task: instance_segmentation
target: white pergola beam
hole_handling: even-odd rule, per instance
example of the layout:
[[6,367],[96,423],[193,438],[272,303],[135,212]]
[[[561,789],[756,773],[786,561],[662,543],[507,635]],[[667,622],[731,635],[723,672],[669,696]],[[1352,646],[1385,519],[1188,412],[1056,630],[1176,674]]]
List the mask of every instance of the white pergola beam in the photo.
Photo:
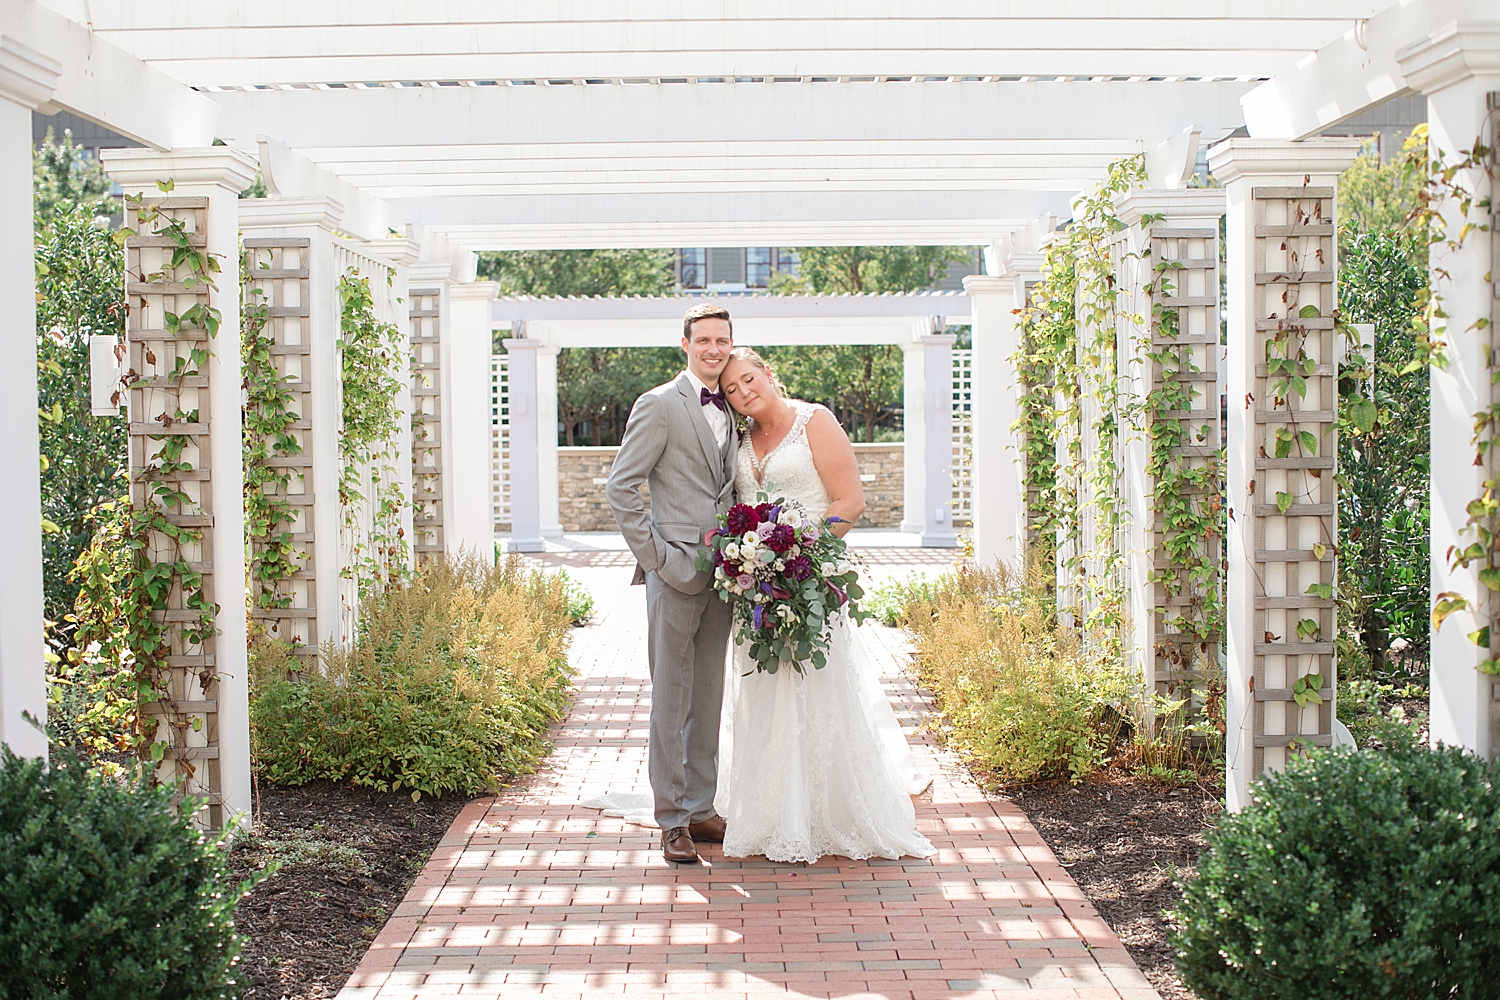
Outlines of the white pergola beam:
[[49,113],[64,109],[158,150],[211,145],[214,138],[219,109],[216,103],[125,51],[78,22],[48,9],[36,0],[6,0],[0,4],[0,32],[57,61],[62,69],[49,103],[39,110]]
[[[420,0],[379,0],[353,5],[332,0],[245,6],[235,0],[168,0],[150,5],[94,4],[94,27],[108,39],[196,84],[282,84],[401,80],[578,79],[767,76],[791,78],[872,75],[932,77],[1038,74],[1080,76],[1258,76],[1278,71],[1380,7],[1378,0],[1316,0],[1245,5],[1232,0],[1186,5],[1170,0],[1139,0],[1128,5],[1092,0],[1051,8],[1031,4],[892,0],[861,5],[856,17],[835,0],[779,0],[750,7],[718,0],[693,7],[689,18],[673,0],[613,0],[581,6],[556,2],[462,0],[436,5]],[[85,0],[47,0],[49,4],[82,22]]]
[[1457,22],[1470,21],[1483,14],[1474,0],[1408,0],[1391,5],[1345,31],[1342,35],[1255,88],[1242,99],[1247,127],[1253,138],[1302,140],[1391,99],[1416,92],[1407,83],[1396,55],[1398,51]]

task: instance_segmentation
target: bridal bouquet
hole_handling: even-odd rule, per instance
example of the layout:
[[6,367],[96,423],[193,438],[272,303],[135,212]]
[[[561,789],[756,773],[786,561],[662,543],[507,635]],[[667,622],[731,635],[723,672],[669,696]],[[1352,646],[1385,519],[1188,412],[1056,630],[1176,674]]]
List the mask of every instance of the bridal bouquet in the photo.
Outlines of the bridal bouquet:
[[735,602],[736,645],[748,642],[758,670],[774,674],[786,662],[801,672],[807,660],[819,669],[825,666],[832,617],[842,608],[858,623],[868,616],[857,605],[863,594],[848,558],[847,544],[830,530],[834,518],[821,521],[808,515],[798,505],[760,495],[758,505],[737,504],[719,517],[721,526],[705,535],[706,551],[699,557],[698,569],[714,573],[714,587],[722,600]]

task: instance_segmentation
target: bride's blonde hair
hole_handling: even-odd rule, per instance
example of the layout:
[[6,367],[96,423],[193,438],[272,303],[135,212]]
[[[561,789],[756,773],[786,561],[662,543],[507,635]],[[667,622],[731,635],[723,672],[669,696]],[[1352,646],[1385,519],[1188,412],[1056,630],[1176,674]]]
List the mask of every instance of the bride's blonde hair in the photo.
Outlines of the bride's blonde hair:
[[785,398],[790,398],[789,393],[784,385],[774,372],[768,363],[752,348],[740,346],[731,350],[726,366],[728,361],[743,360],[760,367],[765,373],[780,397]]

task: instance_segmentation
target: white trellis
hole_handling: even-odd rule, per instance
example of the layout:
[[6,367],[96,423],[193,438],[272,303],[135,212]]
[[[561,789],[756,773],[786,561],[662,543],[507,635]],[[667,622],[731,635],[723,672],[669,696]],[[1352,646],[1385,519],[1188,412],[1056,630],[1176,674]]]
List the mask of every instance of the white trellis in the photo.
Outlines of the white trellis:
[[492,522],[496,528],[508,528],[511,520],[510,501],[510,467],[508,355],[498,354],[491,357],[491,404],[490,415],[491,437],[491,502]]
[[952,420],[952,451],[953,519],[955,523],[966,524],[972,522],[972,350],[955,348],[952,352],[953,370]]

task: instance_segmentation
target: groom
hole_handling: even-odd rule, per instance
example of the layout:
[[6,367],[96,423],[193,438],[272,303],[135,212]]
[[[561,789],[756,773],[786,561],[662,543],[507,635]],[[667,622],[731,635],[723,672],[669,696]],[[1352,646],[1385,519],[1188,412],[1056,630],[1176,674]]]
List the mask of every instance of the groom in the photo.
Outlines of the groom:
[[[732,609],[709,587],[710,575],[696,569],[697,551],[732,494],[737,440],[732,417],[718,382],[733,346],[731,318],[722,306],[701,303],[685,313],[682,342],[688,368],[675,380],[645,392],[635,403],[605,489],[607,498],[638,565],[633,583],[646,585],[649,668],[652,682],[648,772],[653,792],[655,817],[662,831],[662,856],[669,862],[687,863],[698,860],[694,841],[723,842],[725,823],[714,811],[718,741]],[[649,482],[650,514],[638,488]]]

